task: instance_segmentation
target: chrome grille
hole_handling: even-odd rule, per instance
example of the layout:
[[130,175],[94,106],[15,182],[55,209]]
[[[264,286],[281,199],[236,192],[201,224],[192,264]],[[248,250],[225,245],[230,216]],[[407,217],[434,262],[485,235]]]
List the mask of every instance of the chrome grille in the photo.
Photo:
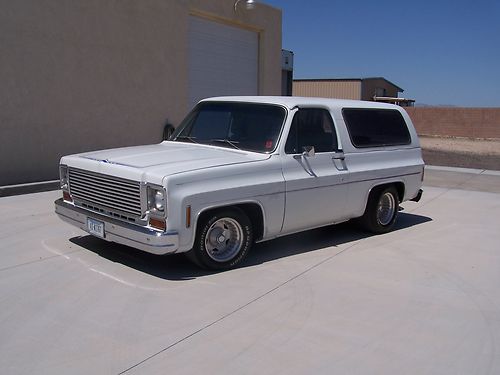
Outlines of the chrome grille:
[[87,208],[92,207],[98,207],[102,212],[102,208],[111,210],[111,212],[118,212],[137,217],[141,217],[141,206],[140,183],[135,181],[128,180],[102,174],[94,173],[78,169],[69,168],[69,182],[70,192],[75,202],[81,201],[81,205]]

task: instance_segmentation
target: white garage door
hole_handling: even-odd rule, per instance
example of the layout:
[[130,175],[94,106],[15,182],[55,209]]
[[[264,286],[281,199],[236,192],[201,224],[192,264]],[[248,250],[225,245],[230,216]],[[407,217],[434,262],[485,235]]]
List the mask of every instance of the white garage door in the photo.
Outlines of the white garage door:
[[200,100],[207,97],[225,95],[258,95],[258,33],[210,21],[191,15],[189,34],[189,98],[191,107]]

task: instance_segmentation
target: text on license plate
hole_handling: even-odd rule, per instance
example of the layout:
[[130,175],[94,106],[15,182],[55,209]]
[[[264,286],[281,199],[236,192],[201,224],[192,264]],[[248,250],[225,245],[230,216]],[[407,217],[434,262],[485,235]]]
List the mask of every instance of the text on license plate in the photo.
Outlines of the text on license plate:
[[87,218],[87,228],[90,234],[103,238],[104,238],[104,223],[101,221],[90,218]]

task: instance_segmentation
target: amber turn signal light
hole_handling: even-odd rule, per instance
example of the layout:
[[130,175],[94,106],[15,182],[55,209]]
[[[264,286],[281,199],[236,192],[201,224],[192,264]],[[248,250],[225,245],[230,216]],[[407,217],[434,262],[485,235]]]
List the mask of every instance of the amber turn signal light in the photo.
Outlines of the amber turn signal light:
[[186,228],[190,228],[191,224],[191,207],[189,204],[186,208]]
[[72,202],[73,201],[71,196],[67,191],[63,191],[63,199],[66,201]]
[[156,229],[163,230],[163,232],[166,228],[166,223],[164,219],[150,218],[149,221],[149,225],[154,228]]

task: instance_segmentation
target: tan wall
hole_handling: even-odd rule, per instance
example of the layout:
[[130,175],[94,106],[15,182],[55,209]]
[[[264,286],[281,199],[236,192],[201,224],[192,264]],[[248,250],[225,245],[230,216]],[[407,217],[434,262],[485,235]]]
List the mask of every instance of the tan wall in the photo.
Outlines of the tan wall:
[[234,0],[145,0],[141,1],[87,0],[83,1],[31,0],[0,0],[0,185],[58,179],[58,162],[61,155],[96,149],[159,142],[167,119],[176,126],[188,111],[187,43],[189,14],[194,14],[259,31],[259,94],[279,95],[281,87],[281,11],[259,3],[251,12],[239,6],[238,13],[234,13]]
[[364,100],[371,101],[375,95],[377,88],[385,88],[386,92],[385,96],[390,97],[398,97],[398,89],[394,86],[390,84],[385,80],[381,79],[364,79],[363,82],[361,99]]
[[500,108],[460,108],[420,107],[407,107],[405,109],[410,116],[416,128],[417,132],[421,135],[447,136],[458,137],[481,138],[500,138]]
[[361,97],[361,81],[335,81],[331,82],[327,81],[293,81],[293,96],[316,97],[334,98],[343,99],[350,99],[359,100]]

